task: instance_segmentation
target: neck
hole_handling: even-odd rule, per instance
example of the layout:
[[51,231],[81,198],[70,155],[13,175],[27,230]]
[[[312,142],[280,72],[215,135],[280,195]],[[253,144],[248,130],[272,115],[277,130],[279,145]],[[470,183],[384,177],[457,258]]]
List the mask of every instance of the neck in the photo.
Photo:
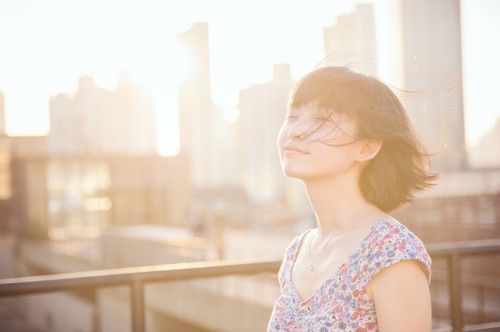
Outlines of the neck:
[[366,216],[370,208],[374,207],[366,201],[359,188],[357,180],[344,177],[341,179],[333,179],[327,180],[323,179],[315,181],[304,181],[308,196],[316,215],[318,231],[318,235],[323,238],[355,228],[363,226],[366,222]]

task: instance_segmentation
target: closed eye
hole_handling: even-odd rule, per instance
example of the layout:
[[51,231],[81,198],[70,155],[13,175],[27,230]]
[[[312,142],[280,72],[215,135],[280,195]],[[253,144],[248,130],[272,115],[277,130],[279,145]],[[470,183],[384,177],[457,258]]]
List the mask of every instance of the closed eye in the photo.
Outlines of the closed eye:
[[286,117],[286,119],[287,121],[294,120],[298,119],[298,116],[294,114],[288,114]]

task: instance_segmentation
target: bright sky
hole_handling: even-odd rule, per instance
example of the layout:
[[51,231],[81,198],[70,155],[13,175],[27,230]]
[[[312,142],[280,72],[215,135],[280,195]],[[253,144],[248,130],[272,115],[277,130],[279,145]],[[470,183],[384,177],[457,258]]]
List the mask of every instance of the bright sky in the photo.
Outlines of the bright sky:
[[[74,93],[80,76],[91,75],[99,87],[114,89],[121,70],[127,69],[167,103],[168,97],[175,99],[175,88],[180,75],[176,61],[182,62],[175,43],[175,34],[189,28],[193,22],[208,22],[211,53],[212,97],[215,102],[227,107],[236,106],[239,89],[271,79],[273,63],[290,63],[293,77],[297,78],[314,67],[323,57],[322,28],[335,24],[335,15],[351,11],[356,2],[352,0],[256,0],[252,1],[222,0],[180,0],[176,1],[144,0],[103,0],[99,1],[53,0],[0,0],[0,90],[5,94],[8,134],[45,134],[49,129],[47,106],[49,97],[61,93]],[[500,24],[496,20],[500,11],[500,2],[493,0],[463,0],[464,66],[468,144],[475,143],[484,132],[492,127],[495,118],[500,116],[500,106],[495,98],[495,79],[500,77],[500,45],[494,42]],[[176,122],[175,115],[158,110],[162,140],[170,140],[168,133],[176,131],[166,124]]]
[[498,40],[498,34],[500,30],[500,1],[494,0],[461,0],[463,54],[464,96],[466,131],[467,138],[470,145],[476,144],[483,134],[492,129],[500,115],[500,103],[498,97],[498,82],[500,75],[500,44]]

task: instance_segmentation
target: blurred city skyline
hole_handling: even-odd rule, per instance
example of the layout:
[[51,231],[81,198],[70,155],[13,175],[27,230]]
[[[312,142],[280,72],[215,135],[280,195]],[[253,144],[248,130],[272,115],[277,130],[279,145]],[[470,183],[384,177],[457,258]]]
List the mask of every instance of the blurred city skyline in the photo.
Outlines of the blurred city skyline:
[[[0,278],[40,275],[42,284],[66,287],[65,279],[44,278],[41,274],[68,273],[84,282],[70,285],[70,292],[50,292],[33,296],[0,296],[0,330],[91,331],[144,331],[207,331],[264,330],[280,290],[276,273],[284,252],[295,236],[316,225],[315,215],[301,181],[283,176],[275,137],[283,120],[287,96],[294,83],[328,54],[326,65],[352,64],[353,69],[375,74],[394,87],[418,133],[432,152],[432,168],[441,175],[433,189],[415,195],[415,201],[390,213],[428,245],[433,261],[431,291],[433,326],[436,330],[478,330],[500,326],[500,149],[500,110],[495,99],[500,46],[495,44],[499,0],[257,0],[253,1],[227,0],[0,0]],[[260,267],[272,258],[274,273],[239,278],[225,274],[231,271],[214,266],[198,271],[206,280],[190,280],[192,271],[184,264],[175,274],[179,281],[157,282],[149,278],[162,264],[256,261]],[[132,280],[130,291],[120,287],[87,288],[83,271],[102,270],[102,280],[118,286],[117,277]],[[177,134],[179,154],[156,143],[174,143]],[[117,271],[107,269],[137,267],[138,273]],[[210,275],[214,268],[224,272],[221,279]],[[9,129],[6,135],[3,114],[6,110]],[[480,135],[495,125],[495,129],[479,141]],[[22,131],[34,136],[8,137]],[[238,271],[248,273],[246,263]],[[470,142],[466,150],[465,131]]]
[[[337,16],[352,11],[357,3],[373,2],[340,0],[334,1],[269,1],[245,2],[203,1],[171,2],[145,1],[104,1],[97,3],[84,3],[76,1],[45,0],[16,2],[0,1],[0,90],[5,96],[8,133],[13,135],[26,134],[45,134],[49,131],[48,99],[58,94],[74,94],[80,76],[92,76],[99,87],[114,89],[121,73],[127,72],[155,96],[157,104],[158,134],[163,142],[173,140],[169,133],[177,134],[177,113],[164,111],[176,108],[177,85],[188,68],[187,56],[176,46],[175,35],[187,29],[194,22],[203,21],[209,24],[210,61],[212,100],[230,112],[236,108],[239,90],[271,79],[273,64],[290,63],[292,78],[297,79],[318,64],[324,56],[322,29],[334,25]],[[491,42],[499,24],[495,20],[495,13],[499,13],[500,4],[491,0],[461,0],[462,22],[464,97],[467,142],[469,146],[474,144],[493,127],[496,118],[500,117],[500,107],[496,106],[493,80],[500,72],[500,66],[493,60],[500,56],[500,47]],[[391,0],[375,2],[378,34],[383,33],[383,9]]]

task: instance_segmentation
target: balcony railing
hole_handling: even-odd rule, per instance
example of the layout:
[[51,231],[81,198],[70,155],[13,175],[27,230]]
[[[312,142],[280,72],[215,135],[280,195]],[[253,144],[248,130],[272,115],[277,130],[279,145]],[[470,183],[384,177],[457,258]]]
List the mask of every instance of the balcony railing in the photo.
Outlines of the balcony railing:
[[[281,262],[276,260],[270,261],[217,261],[173,264],[114,269],[41,276],[24,277],[0,280],[0,297],[23,295],[55,291],[64,291],[79,290],[87,288],[94,289],[107,286],[127,285],[130,287],[132,328],[134,332],[141,332],[145,330],[145,318],[144,287],[146,283],[198,279],[236,275],[249,275],[263,273],[277,273]],[[486,240],[428,245],[428,251],[433,259],[445,259],[447,263],[448,275],[451,328],[439,329],[439,331],[500,331],[500,322],[465,327],[463,321],[461,279],[461,259],[468,256],[479,255],[500,254],[500,240]]]
[[[448,283],[449,308],[451,323],[451,332],[472,331],[482,331],[487,332],[500,331],[500,322],[491,323],[471,326],[464,326],[463,318],[462,303],[461,261],[463,258],[481,255],[481,256],[495,254],[500,254],[500,240],[484,240],[460,242],[456,242],[428,245],[427,249],[433,260],[444,259],[446,260]],[[450,331],[447,327],[441,331]]]

